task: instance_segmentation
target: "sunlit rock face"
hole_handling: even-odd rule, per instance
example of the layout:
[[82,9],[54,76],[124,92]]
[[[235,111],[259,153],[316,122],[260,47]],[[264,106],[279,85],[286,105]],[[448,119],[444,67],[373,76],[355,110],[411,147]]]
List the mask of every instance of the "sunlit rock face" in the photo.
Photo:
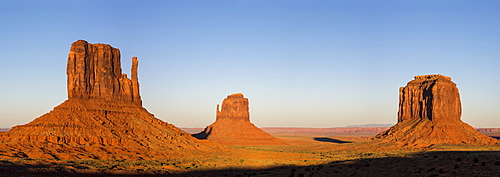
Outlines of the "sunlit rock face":
[[132,59],[131,79],[127,78],[127,74],[122,74],[120,58],[120,50],[107,44],[90,44],[83,40],[78,40],[71,45],[70,52],[68,56],[67,69],[67,80],[68,98],[87,99],[102,99],[108,101],[124,101],[133,102],[139,105],[143,104],[139,93],[139,84],[137,75],[138,63],[137,56]]
[[219,110],[219,105],[217,105],[217,107],[216,120],[227,119],[239,119],[249,121],[249,104],[248,99],[243,97],[243,94],[240,93],[229,95],[224,99],[222,103],[222,108],[223,109]]
[[452,82],[450,77],[444,76],[439,74],[437,75],[433,75],[415,76],[415,79],[409,82],[406,87],[400,87],[400,96],[398,118],[398,122],[402,122],[406,120],[417,119],[428,119],[437,122],[449,122],[460,121],[461,111],[461,106],[458,88],[457,89],[456,84]]
[[60,159],[154,159],[169,158],[176,154],[188,153],[185,151],[202,151],[223,148],[222,146],[200,141],[174,126],[156,118],[143,107],[139,92],[138,73],[138,61],[135,56],[132,60],[131,79],[121,73],[120,58],[120,51],[107,44],[91,44],[80,39],[71,45],[67,66],[68,88],[68,99],[47,113],[27,124],[13,127],[11,130],[0,135],[0,156]]
[[242,93],[228,95],[222,102],[222,108],[217,105],[216,114],[216,121],[212,124],[206,127],[204,131],[193,135],[194,136],[200,139],[207,139],[213,142],[228,145],[285,145],[285,142],[272,136],[260,129],[250,122],[249,115],[249,102],[247,98],[244,98]]
[[489,144],[496,143],[497,140],[489,137],[475,130],[469,125],[461,121],[461,103],[458,89],[450,77],[438,74],[434,75],[427,75],[417,76],[404,87],[400,87],[399,99],[398,124],[392,127],[388,130],[377,135],[374,139],[384,139],[394,141],[402,145],[425,146],[436,144]]

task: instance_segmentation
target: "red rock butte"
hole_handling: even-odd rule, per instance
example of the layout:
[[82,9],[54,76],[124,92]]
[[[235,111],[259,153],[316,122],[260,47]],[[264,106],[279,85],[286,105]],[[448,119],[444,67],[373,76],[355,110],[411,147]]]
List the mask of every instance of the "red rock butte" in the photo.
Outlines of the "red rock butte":
[[137,73],[138,63],[137,57],[132,57],[131,79],[127,78],[127,74],[122,74],[120,59],[120,49],[114,48],[107,44],[90,44],[82,40],[80,40],[73,43],[68,56],[67,69],[67,79],[68,99],[76,98],[77,99],[99,99],[107,101],[119,101],[132,102],[141,105],[142,103],[139,92],[138,71]]
[[249,115],[249,103],[248,99],[244,97],[242,93],[236,93],[228,96],[223,100],[221,109],[217,104],[216,115],[216,121],[207,127],[201,132],[192,136],[202,139],[207,139],[212,142],[227,145],[287,145],[283,140],[274,137],[260,129],[250,122]]
[[458,89],[450,77],[437,74],[435,75],[427,75],[417,76],[404,87],[400,87],[399,99],[398,123],[388,130],[377,135],[374,139],[378,139],[389,140],[403,146],[428,146],[436,144],[492,144],[497,143],[497,140],[489,137],[477,131],[469,125],[461,121],[461,103]]
[[143,107],[139,91],[138,72],[138,61],[135,56],[132,60],[131,80],[121,71],[120,61],[120,50],[107,44],[90,44],[82,39],[71,44],[67,66],[67,79],[68,99],[47,113],[25,125],[15,126],[11,130],[0,135],[0,157],[16,157],[62,159],[151,159],[172,158],[174,154],[186,154],[195,151],[215,150],[224,147],[199,140],[174,126],[156,118]]

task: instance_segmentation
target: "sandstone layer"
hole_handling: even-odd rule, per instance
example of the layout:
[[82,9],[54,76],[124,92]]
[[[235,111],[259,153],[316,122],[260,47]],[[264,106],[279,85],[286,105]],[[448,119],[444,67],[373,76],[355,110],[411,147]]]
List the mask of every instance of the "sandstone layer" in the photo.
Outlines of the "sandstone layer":
[[284,141],[274,137],[260,129],[250,122],[249,115],[249,103],[247,98],[244,98],[243,94],[238,93],[227,96],[228,97],[223,100],[221,109],[217,104],[216,115],[216,121],[212,124],[206,127],[202,132],[192,135],[195,137],[201,139],[207,139],[214,142],[226,145],[287,145]]
[[78,159],[83,158],[106,159],[150,159],[171,157],[175,154],[191,153],[191,151],[200,151],[220,149],[222,146],[200,141],[172,125],[158,119],[141,106],[142,102],[139,93],[139,86],[137,73],[138,61],[134,56],[132,63],[132,79],[121,73],[119,50],[106,44],[90,44],[82,40],[73,43],[70,50],[67,69],[68,83],[68,99],[47,113],[27,124],[13,127],[10,131],[0,134],[0,155],[6,157],[48,158],[61,159]]
[[417,76],[404,87],[400,87],[399,100],[398,123],[388,130],[377,135],[374,139],[380,139],[389,140],[405,146],[428,146],[436,144],[492,144],[497,143],[497,140],[489,137],[477,131],[469,125],[461,121],[461,103],[458,89],[450,77],[438,74],[436,75],[429,75]]

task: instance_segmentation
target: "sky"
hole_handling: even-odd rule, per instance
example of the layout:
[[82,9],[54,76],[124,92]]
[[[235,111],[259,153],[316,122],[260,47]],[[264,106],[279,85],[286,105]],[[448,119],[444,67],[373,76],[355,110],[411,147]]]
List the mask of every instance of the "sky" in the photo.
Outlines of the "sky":
[[214,122],[216,107],[228,94],[243,93],[250,101],[250,119],[257,127],[341,127],[349,125],[397,123],[399,88],[405,86],[415,75],[438,74],[449,75],[459,88],[463,108],[462,120],[475,127],[500,127],[500,1],[482,1],[442,0],[438,1],[360,0],[302,0],[236,0],[131,1],[127,0],[47,1],[17,1],[0,1],[0,128],[25,124],[46,113],[67,99],[66,84],[66,63],[71,43],[81,39],[94,43],[106,43],[121,50],[123,72],[130,74],[131,57],[138,57],[140,89],[144,107],[158,118],[179,127],[204,127]]

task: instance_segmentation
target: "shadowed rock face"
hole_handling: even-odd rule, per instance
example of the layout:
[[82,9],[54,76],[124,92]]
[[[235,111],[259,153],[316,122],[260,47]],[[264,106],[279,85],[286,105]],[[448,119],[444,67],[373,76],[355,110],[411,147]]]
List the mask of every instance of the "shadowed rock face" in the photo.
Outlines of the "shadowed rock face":
[[90,44],[82,40],[73,43],[70,50],[67,69],[68,83],[68,99],[47,113],[27,124],[13,127],[10,131],[0,135],[0,155],[9,157],[24,156],[32,158],[79,159],[83,158],[102,159],[158,159],[170,157],[174,154],[181,154],[187,151],[212,150],[221,148],[221,146],[200,141],[174,126],[158,119],[141,106],[142,102],[139,93],[139,86],[137,74],[138,60],[134,57],[132,63],[132,78],[128,79],[125,74],[121,73],[119,50],[106,44]]
[[415,79],[409,82],[406,87],[400,87],[398,119],[398,124],[392,127],[388,130],[377,135],[374,139],[386,139],[398,142],[406,145],[425,146],[435,144],[487,144],[496,143],[496,140],[476,131],[469,125],[460,120],[461,114],[461,104],[458,89],[449,77],[438,74],[436,75],[431,75],[415,76]]
[[192,136],[201,139],[207,139],[213,142],[228,145],[285,145],[284,141],[273,137],[267,133],[260,129],[250,122],[249,117],[249,103],[247,98],[244,98],[243,94],[238,93],[227,96],[223,101],[221,110],[219,109],[219,105],[217,105],[216,116],[216,121],[212,124],[206,127],[205,130]]

